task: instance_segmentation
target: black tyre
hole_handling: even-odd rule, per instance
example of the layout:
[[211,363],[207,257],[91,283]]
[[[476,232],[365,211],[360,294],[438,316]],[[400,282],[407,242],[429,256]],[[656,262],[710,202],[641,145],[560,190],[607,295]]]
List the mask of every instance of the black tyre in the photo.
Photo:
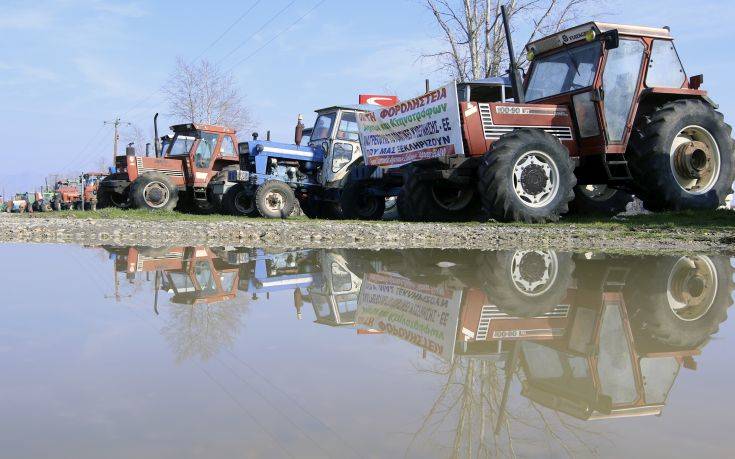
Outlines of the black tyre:
[[477,218],[480,206],[477,192],[474,188],[462,187],[445,180],[431,181],[420,178],[420,169],[412,168],[399,193],[397,200],[397,210],[401,219],[407,221],[436,221],[440,222],[447,221],[466,221]]
[[136,208],[152,210],[172,210],[176,207],[178,200],[178,190],[170,181],[166,176],[158,173],[146,173],[135,180],[131,186],[131,194],[132,200]]
[[635,275],[626,288],[625,295],[633,328],[636,333],[641,333],[658,342],[671,346],[693,348],[703,346],[719,329],[719,325],[726,320],[728,307],[732,305],[731,293],[733,288],[732,282],[733,270],[725,257],[713,258],[706,256],[686,256],[684,257],[664,257],[641,261]]
[[634,197],[629,193],[625,191],[608,187],[605,185],[579,185],[574,188],[575,196],[569,205],[569,213],[579,215],[615,215],[625,211],[627,204],[633,201]]
[[306,216],[311,219],[342,219],[343,215],[342,210],[339,204],[335,202],[323,201],[314,197],[310,196],[300,201],[300,205],[301,209]]
[[62,209],[62,205],[60,200],[58,199],[54,199],[53,204],[53,209],[56,211],[61,211]]
[[549,312],[564,302],[572,282],[572,276],[575,265],[570,253],[558,253],[552,250],[516,250],[514,251],[488,252],[480,255],[478,277],[488,302],[497,306],[500,311],[515,317],[537,317]]
[[296,198],[294,192],[288,184],[277,180],[270,180],[265,182],[257,188],[255,195],[255,204],[258,211],[261,216],[267,218],[286,218],[290,216],[293,211],[296,204]]
[[240,183],[230,188],[222,197],[222,212],[226,214],[238,216],[247,216],[251,217],[259,215],[257,207],[256,209],[254,192],[250,186]]
[[365,182],[348,179],[341,192],[340,199],[340,206],[343,218],[348,219],[371,220],[378,220],[382,219],[385,209],[385,198],[381,196],[368,195],[365,186]]
[[102,209],[104,208],[113,207],[125,209],[130,207],[130,202],[128,193],[117,193],[106,187],[100,187],[98,191],[98,208]]
[[648,210],[715,209],[725,201],[725,197],[732,192],[731,188],[735,175],[735,145],[731,137],[732,128],[724,122],[723,116],[703,100],[677,100],[664,105],[649,116],[642,117],[631,137],[627,154],[631,172],[639,196]]
[[560,216],[568,211],[568,204],[574,197],[573,187],[577,184],[573,171],[573,164],[568,151],[554,136],[537,129],[518,129],[497,139],[484,156],[478,169],[479,191],[485,216],[502,221],[517,221],[534,222],[557,221]]

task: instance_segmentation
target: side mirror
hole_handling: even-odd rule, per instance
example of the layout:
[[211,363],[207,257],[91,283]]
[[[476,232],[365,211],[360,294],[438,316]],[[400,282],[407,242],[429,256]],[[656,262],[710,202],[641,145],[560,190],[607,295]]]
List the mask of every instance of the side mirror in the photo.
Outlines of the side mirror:
[[602,33],[600,37],[604,47],[609,50],[614,49],[619,47],[619,34],[617,29],[612,30]]

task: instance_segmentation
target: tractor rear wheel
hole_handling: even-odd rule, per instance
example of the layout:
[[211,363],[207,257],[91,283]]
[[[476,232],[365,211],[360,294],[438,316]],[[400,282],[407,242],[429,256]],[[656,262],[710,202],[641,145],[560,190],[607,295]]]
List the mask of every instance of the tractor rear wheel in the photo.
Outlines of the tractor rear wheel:
[[491,148],[484,156],[478,170],[479,192],[485,214],[500,221],[524,221],[529,223],[559,220],[560,216],[568,211],[568,204],[574,197],[573,187],[577,184],[573,171],[573,164],[568,151],[554,136],[538,129],[519,129],[503,136],[492,144]]
[[310,219],[342,219],[342,210],[338,202],[324,201],[309,195],[308,197],[300,201],[300,206],[303,213]]
[[650,115],[642,118],[631,138],[628,151],[630,169],[637,189],[637,193],[648,210],[714,209],[725,202],[726,196],[732,193],[732,184],[735,177],[735,144],[731,137],[732,128],[724,122],[723,115],[702,100],[678,100],[665,104]]
[[477,217],[479,209],[479,203],[478,194],[474,188],[460,186],[446,180],[428,180],[419,178],[420,169],[413,168],[408,172],[408,177],[400,191],[397,200],[397,210],[402,220],[409,221],[421,221],[425,222],[434,221],[467,221]]
[[254,217],[258,215],[258,210],[255,204],[255,197],[252,189],[241,183],[231,187],[222,197],[222,212],[229,215]]
[[340,199],[340,206],[342,210],[342,216],[346,219],[371,220],[378,220],[382,219],[385,209],[385,198],[382,196],[377,196],[368,194],[365,182],[351,179],[348,179],[341,192]]
[[732,271],[727,258],[721,257],[695,256],[678,257],[658,257],[652,260],[641,260],[625,292],[630,317],[634,317],[632,324],[636,333],[644,334],[658,342],[671,346],[683,347],[691,349],[701,347],[719,330],[719,325],[726,320],[728,307],[733,303],[730,297],[733,286]]
[[131,194],[133,202],[136,208],[152,210],[173,210],[176,206],[178,199],[178,190],[170,181],[166,176],[158,173],[146,173],[134,181],[131,187]]
[[292,213],[296,204],[296,198],[294,192],[289,185],[281,181],[275,180],[268,180],[258,187],[255,194],[255,204],[258,211],[262,217],[269,218],[288,218]]
[[627,204],[633,201],[633,197],[630,193],[601,184],[602,185],[579,185],[574,188],[575,195],[574,199],[569,205],[569,213],[580,215],[615,215],[626,210]]

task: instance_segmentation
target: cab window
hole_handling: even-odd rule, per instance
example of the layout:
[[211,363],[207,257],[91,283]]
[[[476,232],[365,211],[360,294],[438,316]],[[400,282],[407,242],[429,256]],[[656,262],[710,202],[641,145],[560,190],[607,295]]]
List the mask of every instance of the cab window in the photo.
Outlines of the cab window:
[[648,71],[646,78],[646,86],[651,87],[659,87],[680,88],[686,80],[685,72],[675,48],[673,42],[665,40],[654,40],[649,60]]
[[310,141],[329,139],[336,116],[336,112],[327,114],[321,115],[317,118],[314,127]]
[[222,143],[220,149],[220,154],[223,156],[236,156],[236,152],[234,142],[230,136],[223,136]]
[[342,114],[337,133],[336,139],[359,142],[359,133],[356,116],[356,113],[352,112],[346,112]]
[[209,133],[202,133],[194,158],[196,167],[200,168],[204,168],[208,167],[216,147],[218,136],[217,134]]
[[635,40],[620,40],[620,46],[609,51],[603,76],[604,102],[604,111],[608,137],[609,142],[621,142],[624,136],[628,119],[637,90],[638,81],[645,48],[642,42]]

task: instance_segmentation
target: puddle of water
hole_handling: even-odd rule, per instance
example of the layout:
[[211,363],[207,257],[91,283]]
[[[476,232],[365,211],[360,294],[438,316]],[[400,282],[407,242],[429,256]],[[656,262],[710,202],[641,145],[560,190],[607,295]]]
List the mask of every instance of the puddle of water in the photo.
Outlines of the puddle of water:
[[0,457],[343,457],[646,456],[729,456],[728,433],[734,420],[728,386],[734,375],[728,352],[733,328],[725,319],[733,300],[734,260],[717,256],[619,256],[548,251],[388,250],[273,250],[205,247],[141,248],[88,248],[54,245],[1,245],[3,290],[0,318]]

